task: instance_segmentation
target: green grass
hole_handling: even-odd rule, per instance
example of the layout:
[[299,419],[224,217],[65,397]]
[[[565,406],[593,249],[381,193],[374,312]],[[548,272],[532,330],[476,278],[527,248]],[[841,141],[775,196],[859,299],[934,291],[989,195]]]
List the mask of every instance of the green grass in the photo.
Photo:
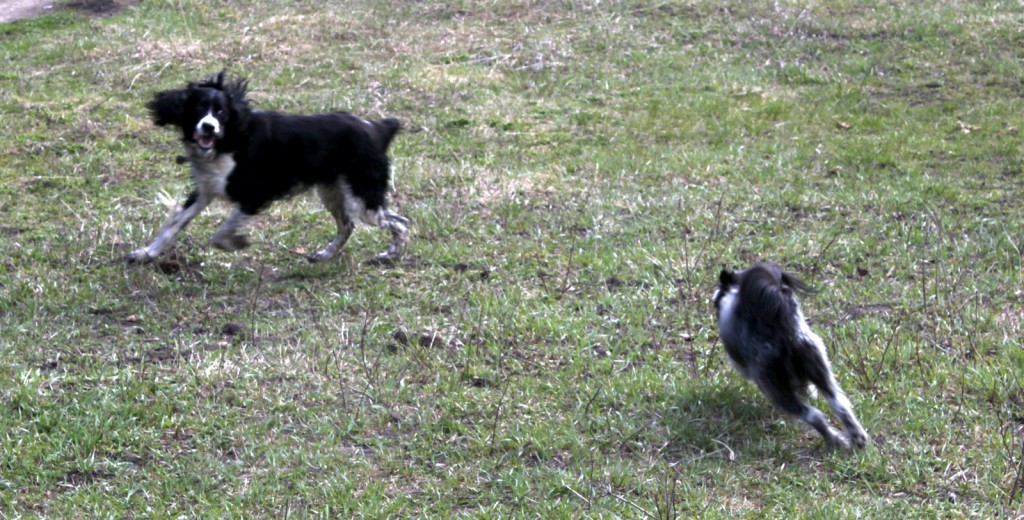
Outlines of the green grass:
[[[1016,2],[744,1],[232,2],[146,1],[110,17],[92,19],[66,13],[0,26],[0,216],[0,517],[192,517],[853,518],[1024,517],[1024,387],[1022,240],[1024,236],[1024,16]],[[398,115],[407,125],[392,147],[396,209],[415,223],[408,257],[391,268],[366,263],[389,238],[364,227],[333,263],[309,266],[299,253],[327,243],[333,227],[313,196],[278,204],[252,227],[253,247],[231,255],[208,247],[226,206],[216,206],[189,226],[163,265],[129,268],[122,256],[148,241],[189,184],[173,133],[152,127],[143,106],[152,94],[224,68],[249,78],[256,107],[308,112],[342,108],[370,117]],[[740,267],[758,260],[775,260],[820,289],[803,304],[874,443],[864,452],[831,452],[806,428],[781,416],[725,363],[708,300],[721,267]]]

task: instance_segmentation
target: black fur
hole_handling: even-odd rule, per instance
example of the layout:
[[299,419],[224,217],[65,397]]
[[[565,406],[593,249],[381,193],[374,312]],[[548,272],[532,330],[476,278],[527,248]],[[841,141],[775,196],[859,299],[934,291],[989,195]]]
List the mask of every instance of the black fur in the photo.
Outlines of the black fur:
[[[752,334],[770,342],[775,345],[799,344],[797,328],[798,323],[793,318],[798,312],[797,302],[793,297],[794,292],[808,293],[810,288],[788,273],[771,264],[760,264],[741,272],[741,276],[729,271],[722,271],[720,278],[723,287],[738,286],[740,300],[745,303],[736,309],[736,316]],[[744,356],[749,352],[740,348],[731,348],[730,353],[735,360],[745,366]],[[788,356],[791,352],[779,352],[783,356]]]
[[[854,414],[851,406],[835,379],[821,338],[812,332],[803,317],[796,295],[810,293],[811,288],[774,264],[758,264],[740,272],[724,270],[720,273],[718,288],[714,300],[722,340],[730,360],[743,376],[755,382],[762,391],[779,409],[801,418],[816,429],[830,444],[863,447],[867,441],[867,436]],[[828,425],[822,412],[805,402],[808,385],[812,385],[822,393],[847,430],[845,437]]]
[[199,203],[199,208],[175,216],[150,247],[135,251],[128,258],[132,261],[148,261],[160,254],[174,235],[212,199],[223,198],[234,204],[238,213],[229,219],[214,238],[215,245],[230,250],[245,243],[233,234],[246,220],[264,210],[274,201],[294,195],[315,186],[338,224],[338,237],[327,249],[310,257],[313,261],[329,259],[348,237],[356,220],[391,230],[393,240],[386,256],[392,258],[402,254],[407,236],[407,219],[387,209],[390,174],[387,149],[400,127],[399,120],[391,118],[370,122],[346,112],[335,112],[310,115],[289,115],[276,112],[252,110],[246,97],[247,81],[243,79],[228,81],[223,71],[205,81],[188,83],[185,88],[158,92],[147,105],[155,125],[178,127],[185,149],[183,162],[190,162],[197,188],[183,207],[182,212]]

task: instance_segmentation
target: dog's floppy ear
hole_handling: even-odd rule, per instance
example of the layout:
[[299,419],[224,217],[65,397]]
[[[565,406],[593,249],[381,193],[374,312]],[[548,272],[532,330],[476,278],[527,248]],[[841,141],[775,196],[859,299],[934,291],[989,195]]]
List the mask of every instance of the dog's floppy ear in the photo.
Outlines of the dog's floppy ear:
[[220,88],[229,98],[234,114],[241,116],[249,112],[250,108],[246,95],[248,81],[243,78],[228,82],[223,82],[223,71],[219,77],[219,79],[222,83]]
[[720,272],[719,281],[719,286],[723,288],[728,288],[733,286],[737,284],[737,277],[735,272],[728,270],[724,269]]
[[177,125],[182,122],[184,114],[184,105],[187,98],[187,92],[184,90],[159,91],[154,97],[146,106],[150,112],[154,123],[158,126]]
[[782,271],[781,278],[785,288],[787,287],[794,292],[802,294],[808,294],[816,292],[813,288],[802,281],[794,275],[788,272]]

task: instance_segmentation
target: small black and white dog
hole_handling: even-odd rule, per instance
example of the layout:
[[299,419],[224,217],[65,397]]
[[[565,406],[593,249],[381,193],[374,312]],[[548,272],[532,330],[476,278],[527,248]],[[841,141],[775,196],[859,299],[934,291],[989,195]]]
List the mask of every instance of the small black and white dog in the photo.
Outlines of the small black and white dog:
[[[868,443],[868,436],[856,417],[849,401],[835,379],[823,341],[808,326],[795,295],[810,292],[810,288],[793,275],[772,264],[762,263],[738,272],[723,270],[713,300],[716,309],[721,338],[731,363],[746,378],[753,381],[778,408],[801,419],[817,430],[829,445],[862,448]],[[824,397],[845,428],[845,435],[832,427],[820,410],[806,403],[805,398],[814,391],[809,385],[813,385]]]
[[224,71],[202,82],[191,82],[183,89],[158,92],[147,106],[156,125],[179,127],[185,150],[182,162],[190,162],[194,189],[177,212],[167,222],[150,245],[133,251],[126,259],[130,262],[149,262],[166,250],[176,235],[214,199],[225,199],[234,205],[233,211],[212,237],[213,245],[228,252],[248,247],[248,239],[239,233],[247,221],[276,201],[305,191],[315,186],[321,201],[333,216],[337,226],[337,235],[324,249],[308,256],[311,262],[329,260],[344,245],[359,221],[389,230],[392,240],[387,250],[377,258],[390,261],[402,255],[407,242],[409,220],[386,208],[389,185],[389,160],[385,150],[401,126],[397,119],[391,118],[371,122],[346,112],[335,112],[312,115],[291,115],[251,109],[246,100],[246,80],[226,81]]

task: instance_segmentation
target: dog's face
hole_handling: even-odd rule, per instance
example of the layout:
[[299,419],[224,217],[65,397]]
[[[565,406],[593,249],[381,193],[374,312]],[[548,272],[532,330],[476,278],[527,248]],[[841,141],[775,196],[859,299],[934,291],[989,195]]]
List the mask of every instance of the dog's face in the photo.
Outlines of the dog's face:
[[223,138],[231,117],[230,100],[223,90],[202,87],[189,89],[184,108],[184,117],[181,129],[185,132],[185,140],[194,144],[200,153],[208,153],[213,150],[218,140]]
[[245,96],[246,81],[242,80],[231,82],[224,82],[225,73],[222,72],[206,81],[198,83],[189,83],[185,89],[165,91],[157,93],[147,106],[151,113],[155,124],[159,126],[178,126],[182,132],[182,138],[188,149],[189,155],[194,159],[207,159],[213,156],[217,150],[223,150],[225,146],[217,146],[223,143],[231,126],[237,124],[248,110],[248,106]]

